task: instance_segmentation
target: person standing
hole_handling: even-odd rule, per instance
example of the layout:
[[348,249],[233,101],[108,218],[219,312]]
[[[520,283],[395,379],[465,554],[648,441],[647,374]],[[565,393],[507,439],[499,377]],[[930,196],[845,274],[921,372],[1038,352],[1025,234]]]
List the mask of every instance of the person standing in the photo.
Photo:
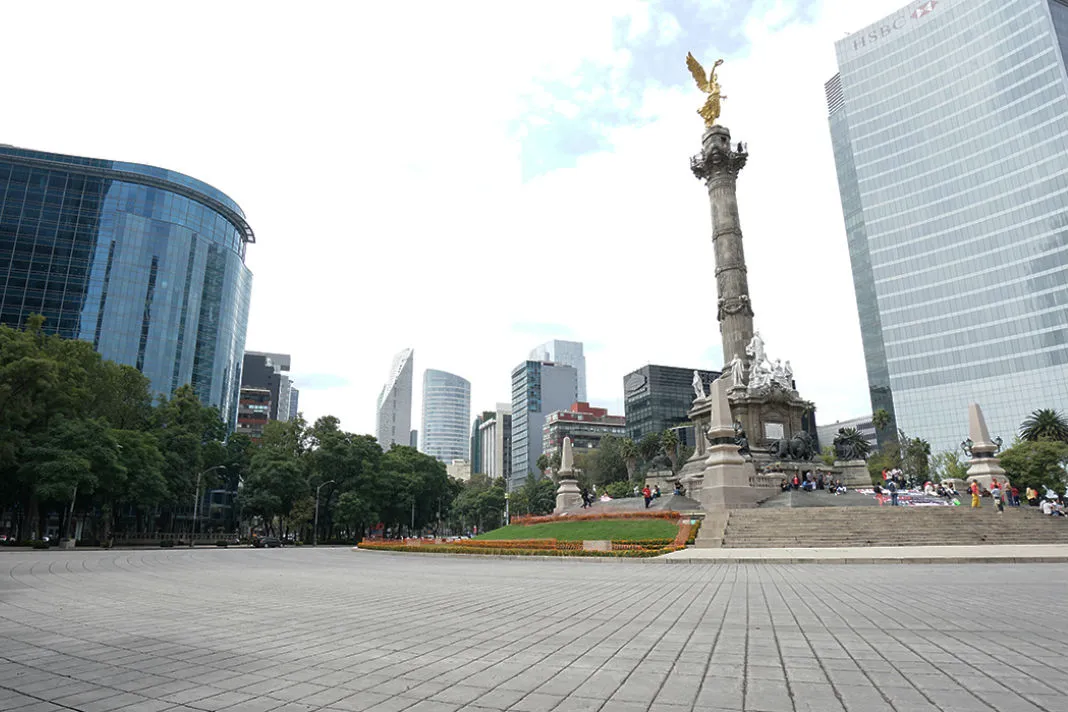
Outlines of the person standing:
[[981,508],[980,497],[980,489],[977,481],[973,480],[970,486],[970,490],[972,499],[971,504],[972,508]]
[[898,506],[898,486],[895,480],[893,478],[887,482],[886,489],[890,492],[891,496],[891,506]]
[[1002,490],[997,480],[993,478],[990,490],[994,507],[997,512],[1003,513]]
[[648,509],[650,505],[652,498],[652,492],[646,484],[642,491],[644,498],[645,504],[645,508]]

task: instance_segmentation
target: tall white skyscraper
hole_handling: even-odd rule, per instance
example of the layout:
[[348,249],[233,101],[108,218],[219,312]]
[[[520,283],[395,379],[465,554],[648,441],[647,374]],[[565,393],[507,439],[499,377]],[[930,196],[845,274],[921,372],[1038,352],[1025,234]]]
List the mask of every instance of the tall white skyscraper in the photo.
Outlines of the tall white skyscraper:
[[376,437],[382,449],[387,450],[394,444],[408,445],[410,440],[413,384],[413,350],[408,348],[397,354],[394,358],[389,377],[378,398],[376,424]]
[[455,460],[470,460],[469,424],[471,420],[470,383],[464,378],[442,371],[426,369],[423,382],[421,451],[447,464]]
[[578,401],[587,401],[586,380],[586,366],[582,342],[553,340],[535,347],[530,353],[529,359],[539,361],[571,366],[576,369],[578,378]]

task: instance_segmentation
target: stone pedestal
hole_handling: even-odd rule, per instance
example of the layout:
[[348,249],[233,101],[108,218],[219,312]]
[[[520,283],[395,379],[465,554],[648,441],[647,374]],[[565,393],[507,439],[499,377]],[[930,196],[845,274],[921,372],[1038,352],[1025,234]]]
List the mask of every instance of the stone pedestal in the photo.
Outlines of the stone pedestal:
[[72,550],[76,548],[76,540],[66,538],[62,538],[59,543],[59,548],[66,550]]
[[573,479],[561,479],[557,488],[556,505],[554,510],[554,514],[559,514],[566,510],[573,508],[582,504],[581,490],[579,489],[577,480]]
[[867,488],[872,486],[870,473],[864,460],[852,460],[848,461],[835,461],[834,467],[841,471],[838,477],[846,487],[851,489],[860,487]]

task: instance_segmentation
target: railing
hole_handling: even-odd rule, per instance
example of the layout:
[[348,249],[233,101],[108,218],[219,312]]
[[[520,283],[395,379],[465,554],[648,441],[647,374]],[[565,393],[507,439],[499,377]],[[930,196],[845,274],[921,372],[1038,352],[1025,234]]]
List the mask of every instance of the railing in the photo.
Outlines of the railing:
[[189,545],[191,538],[194,544],[214,544],[219,541],[226,541],[231,544],[238,543],[238,537],[231,535],[199,532],[192,536],[189,532],[181,533],[159,533],[144,532],[140,533],[131,533],[115,534],[113,538],[113,544],[117,546],[157,546],[162,542],[172,542],[176,545],[180,544]]

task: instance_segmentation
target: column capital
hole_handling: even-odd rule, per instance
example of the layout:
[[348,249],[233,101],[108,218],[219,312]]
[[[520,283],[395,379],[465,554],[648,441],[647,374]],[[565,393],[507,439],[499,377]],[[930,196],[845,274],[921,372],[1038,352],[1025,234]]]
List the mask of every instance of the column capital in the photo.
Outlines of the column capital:
[[745,165],[748,157],[747,148],[742,142],[732,146],[730,133],[728,129],[718,125],[710,128],[703,137],[701,153],[692,157],[690,162],[692,171],[698,179],[708,181],[717,176],[726,176],[735,177]]

